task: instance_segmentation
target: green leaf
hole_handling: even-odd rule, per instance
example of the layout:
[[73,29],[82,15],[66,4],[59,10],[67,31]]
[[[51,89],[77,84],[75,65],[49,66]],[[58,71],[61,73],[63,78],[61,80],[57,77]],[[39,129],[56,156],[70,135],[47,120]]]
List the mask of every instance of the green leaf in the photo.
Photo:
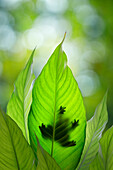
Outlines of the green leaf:
[[91,170],[95,169],[93,170],[113,170],[113,126],[107,130],[104,134],[100,141],[100,146],[99,151],[94,161],[91,163],[90,168]]
[[[29,116],[29,121],[28,121],[31,139],[31,143],[36,153],[37,147],[37,143],[35,135],[38,136],[39,141],[41,145],[56,161],[60,166],[62,168],[72,169],[76,167],[79,161],[82,150],[84,145],[85,137],[86,117],[85,110],[82,97],[76,81],[70,69],[66,63],[67,59],[66,55],[62,49],[62,41],[55,50],[45,66],[44,67],[41,73],[35,82],[33,89],[33,101],[31,106],[31,110]],[[32,143],[33,140],[35,144]]]
[[77,168],[78,169],[82,170],[86,170],[89,169],[89,165],[93,160],[94,159],[96,154],[97,154],[99,147],[99,141],[101,137],[103,131],[105,127],[108,120],[108,116],[106,104],[107,96],[107,94],[106,94],[101,102],[98,106],[93,117],[88,121],[86,129],[86,137],[85,144],[81,158],[81,159]]
[[33,73],[32,72],[32,65],[34,52],[35,50],[32,53],[30,58],[25,68],[19,75],[15,83],[15,86],[14,91],[8,104],[7,109],[7,114],[15,121],[22,131],[24,135],[28,142],[29,142],[29,138],[28,123],[28,115],[30,110],[30,106],[32,101],[32,93],[33,81],[35,77]]
[[0,169],[3,170],[16,170],[23,169],[25,170],[32,169],[32,170],[36,169],[35,163],[35,157],[31,148],[25,139],[21,131],[17,125],[9,116],[5,114],[0,110]]
[[37,153],[38,161],[37,170],[60,170],[61,169],[54,159],[48,154],[49,153],[45,151],[41,146],[37,137]]
[[105,170],[103,165],[101,157],[99,153],[99,151],[96,155],[95,159],[93,160],[89,166],[89,170]]

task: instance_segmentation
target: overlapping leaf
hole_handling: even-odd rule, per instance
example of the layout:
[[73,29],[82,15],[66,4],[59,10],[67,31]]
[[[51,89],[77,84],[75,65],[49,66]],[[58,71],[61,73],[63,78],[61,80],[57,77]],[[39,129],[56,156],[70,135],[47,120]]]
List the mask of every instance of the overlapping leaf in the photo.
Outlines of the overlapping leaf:
[[37,170],[61,170],[61,169],[56,162],[48,153],[48,152],[45,151],[41,146],[37,137],[37,153],[38,161]]
[[90,170],[113,170],[113,125],[111,128],[107,130],[103,136],[100,141],[100,146],[99,151],[95,159],[90,166]]
[[19,75],[15,83],[15,88],[10,100],[7,107],[7,113],[18,125],[21,129],[24,135],[28,142],[29,142],[28,122],[28,116],[30,108],[30,107],[32,100],[32,92],[33,82],[34,78],[35,78],[33,73],[32,72],[32,67],[33,57],[34,51],[33,51],[31,56],[25,68]]
[[36,169],[35,164],[35,157],[31,148],[25,139],[21,131],[15,122],[7,115],[5,115],[0,109],[0,169],[3,170],[17,170],[22,169],[26,170],[31,169],[29,170],[34,170]]
[[[66,55],[62,50],[62,42],[56,49],[44,67],[41,73],[35,82],[33,90],[33,100],[29,117],[29,127],[31,140],[31,144],[32,144],[36,153],[37,143],[35,135],[37,136],[42,147],[54,158],[61,168],[73,169],[77,166],[84,144],[85,136],[86,118],[85,111],[81,94],[76,81],[70,69],[66,63],[67,59]],[[32,139],[35,143],[33,146]]]
[[106,94],[103,99],[102,101],[97,108],[93,117],[88,121],[86,131],[86,139],[84,148],[80,162],[77,168],[78,169],[82,170],[86,170],[89,169],[89,166],[91,162],[92,162],[96,155],[98,151],[99,147],[99,141],[101,137],[103,131],[105,127],[108,120],[108,116],[107,111],[106,102],[107,94]]

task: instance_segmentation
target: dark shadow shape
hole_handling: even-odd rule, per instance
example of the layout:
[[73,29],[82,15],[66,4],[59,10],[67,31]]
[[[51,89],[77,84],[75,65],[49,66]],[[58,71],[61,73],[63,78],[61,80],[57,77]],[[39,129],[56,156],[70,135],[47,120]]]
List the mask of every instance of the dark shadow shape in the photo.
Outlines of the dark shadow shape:
[[75,121],[70,123],[72,123],[72,128],[76,128],[79,124],[78,125],[79,120],[76,121],[76,119],[73,120]]
[[[76,121],[74,118],[74,122],[70,122],[72,123],[71,127],[67,126],[69,125],[69,119],[65,118],[66,119],[61,119],[62,115],[63,116],[62,114],[64,114],[66,107],[64,107],[60,106],[59,113],[60,114],[61,114],[61,117],[60,116],[59,120],[56,124],[55,129],[55,141],[61,144],[61,146],[65,147],[69,147],[74,146],[76,145],[76,141],[72,140],[73,141],[69,141],[69,131],[70,131],[77,127],[79,124],[78,125],[79,120]],[[41,127],[40,125],[39,128],[41,132],[43,137],[46,138],[51,139],[52,141],[53,131],[53,127],[51,125],[47,125],[47,127],[42,123]]]
[[67,108],[65,107],[60,106],[59,113],[60,114],[65,114],[63,113],[67,111],[65,109]]

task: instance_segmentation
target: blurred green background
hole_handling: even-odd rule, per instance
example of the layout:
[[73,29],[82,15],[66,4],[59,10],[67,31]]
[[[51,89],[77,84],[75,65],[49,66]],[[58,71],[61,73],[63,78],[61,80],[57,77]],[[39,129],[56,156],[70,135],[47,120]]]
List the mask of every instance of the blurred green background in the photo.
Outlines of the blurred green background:
[[38,76],[41,70],[47,61],[50,55],[62,39],[65,31],[67,32],[66,40],[63,45],[63,48],[66,53],[68,57],[68,64],[71,68],[84,98],[84,102],[86,109],[87,115],[87,119],[91,118],[94,112],[97,105],[98,105],[107,89],[108,91],[108,104],[107,102],[109,117],[108,128],[113,124],[113,0],[0,0],[0,104],[4,111],[6,111],[6,106],[14,88],[14,82],[17,77],[19,73],[24,67],[33,49],[37,46],[34,58],[34,71],[36,76]]

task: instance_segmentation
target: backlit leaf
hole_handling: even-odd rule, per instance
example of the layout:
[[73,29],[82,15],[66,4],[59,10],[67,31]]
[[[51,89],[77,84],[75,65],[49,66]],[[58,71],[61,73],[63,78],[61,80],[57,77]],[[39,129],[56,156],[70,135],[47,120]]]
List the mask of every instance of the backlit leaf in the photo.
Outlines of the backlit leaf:
[[31,148],[25,139],[21,131],[17,125],[9,116],[5,114],[0,110],[0,170],[17,170],[22,169],[26,170],[31,169],[29,170],[34,170],[36,169],[35,162],[35,157],[33,152]]
[[107,94],[106,94],[101,102],[98,106],[93,117],[88,121],[86,129],[86,139],[85,144],[81,158],[80,162],[77,168],[77,169],[81,170],[85,170],[89,169],[89,165],[94,159],[98,151],[99,147],[99,141],[101,137],[103,131],[105,127],[108,120],[108,116],[106,104]]
[[[62,46],[63,40],[55,50],[45,66],[44,67],[41,73],[35,82],[33,90],[33,101],[31,106],[31,110],[29,116],[29,127],[31,140],[31,143],[36,153],[37,147],[37,141],[35,135],[37,136],[42,147],[54,158],[61,168],[74,169],[77,165],[79,161],[84,144],[85,137],[86,117],[82,96],[77,83],[72,73],[71,69],[67,66],[66,61],[67,63],[67,58],[66,54],[62,50]],[[32,142],[34,140],[34,145]]]
[[30,108],[30,107],[32,100],[32,93],[33,81],[35,77],[33,73],[32,72],[32,66],[34,51],[36,50],[34,50],[25,68],[19,75],[15,83],[15,86],[14,91],[12,95],[10,100],[9,101],[7,108],[7,114],[15,121],[22,131],[24,135],[28,142],[29,142],[29,138],[28,123],[28,116]]
[[95,159],[90,166],[90,170],[113,170],[113,126],[107,130],[103,136],[100,141],[100,146],[99,151]]

